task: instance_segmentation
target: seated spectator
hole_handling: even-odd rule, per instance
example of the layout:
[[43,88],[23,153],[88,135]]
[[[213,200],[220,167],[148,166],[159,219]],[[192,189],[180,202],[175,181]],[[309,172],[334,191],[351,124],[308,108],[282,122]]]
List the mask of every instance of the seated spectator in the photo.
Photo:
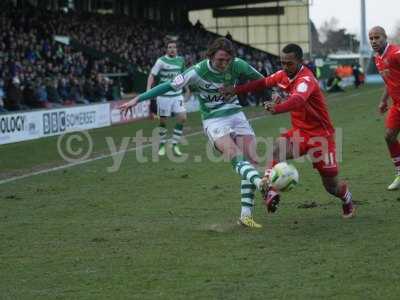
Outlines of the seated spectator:
[[72,78],[74,79],[71,79],[70,96],[71,101],[74,101],[75,103],[82,104],[89,104],[89,101],[83,98],[83,89],[79,82],[76,78]]
[[111,101],[115,99],[113,99],[112,88],[112,81],[113,83],[112,79],[105,78],[105,96],[107,101]]
[[111,88],[112,100],[121,100],[122,98],[121,92],[121,88],[120,84],[118,80],[111,80]]
[[4,108],[4,99],[5,95],[4,88],[4,82],[1,78],[0,81],[0,113],[4,113],[8,111]]
[[70,100],[70,88],[68,85],[67,80],[66,78],[62,78],[58,83],[58,88],[57,86],[58,92],[62,101],[65,102],[69,100]]
[[57,107],[61,107],[63,103],[63,102],[58,92],[57,85],[57,80],[53,79],[53,80],[48,79],[46,84],[46,88],[48,99],[48,100],[53,106]]
[[106,88],[104,79],[100,76],[98,76],[95,81],[94,88],[94,102],[106,102]]
[[20,81],[18,77],[14,77],[8,85],[6,89],[5,106],[4,104],[5,109],[12,111],[15,111],[24,109],[25,107],[23,104],[23,97],[22,88],[20,84]]
[[40,108],[44,107],[43,103],[38,100],[37,95],[35,92],[35,89],[29,81],[25,86],[23,90],[23,95],[24,103],[30,107],[33,108]]
[[359,64],[354,64],[352,65],[352,69],[354,80],[354,84],[355,88],[357,88],[362,84],[364,83],[364,74],[362,69]]
[[327,84],[327,91],[331,93],[338,92],[344,92],[344,90],[340,85],[341,79],[342,81],[341,77],[336,74],[332,74],[330,78],[328,79]]
[[35,89],[36,97],[39,102],[41,102],[41,106],[47,108],[51,108],[52,106],[50,102],[48,100],[48,96],[46,86],[41,79],[38,79],[36,83]]
[[87,79],[82,79],[83,83],[83,93],[84,99],[90,102],[95,102],[94,89],[93,83],[91,79],[89,78]]

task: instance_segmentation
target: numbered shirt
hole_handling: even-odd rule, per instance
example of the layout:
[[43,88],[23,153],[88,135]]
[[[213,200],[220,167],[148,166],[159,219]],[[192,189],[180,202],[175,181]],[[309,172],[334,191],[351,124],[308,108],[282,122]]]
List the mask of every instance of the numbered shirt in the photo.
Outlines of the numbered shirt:
[[308,68],[303,66],[296,76],[290,80],[284,71],[279,71],[270,76],[265,78],[265,86],[270,87],[277,86],[290,96],[295,95],[301,97],[304,101],[304,105],[297,109],[291,112],[291,118],[292,126],[305,132],[311,136],[329,136],[333,134],[334,130],[329,114],[325,98],[320,88],[317,80],[313,74]]
[[[156,62],[151,71],[151,74],[157,78],[159,83],[162,83],[173,80],[177,75],[182,73],[185,69],[185,64],[183,58],[179,56],[173,57],[165,56],[161,56]],[[182,94],[182,89],[180,89],[175,91],[171,91],[163,95],[169,97],[174,97]]]
[[239,80],[250,80],[262,78],[263,76],[247,63],[239,58],[235,58],[226,71],[222,73],[212,68],[208,59],[200,62],[182,74],[177,76],[171,83],[171,85],[174,90],[179,90],[186,85],[190,85],[191,89],[199,101],[202,118],[205,119],[228,116],[238,112],[241,108],[237,96],[233,97],[227,101],[219,92],[219,88],[225,85],[233,85],[237,84]]
[[393,103],[395,106],[400,108],[400,46],[396,45],[392,45],[388,44],[385,50],[382,55],[375,54],[375,62],[376,66],[384,81],[388,92],[393,101]]

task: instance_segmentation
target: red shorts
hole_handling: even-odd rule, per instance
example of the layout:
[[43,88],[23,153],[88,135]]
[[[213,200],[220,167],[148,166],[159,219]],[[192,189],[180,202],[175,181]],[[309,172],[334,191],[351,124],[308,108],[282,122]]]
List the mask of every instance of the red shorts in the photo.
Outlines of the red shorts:
[[291,129],[280,136],[289,139],[289,143],[294,159],[304,155],[308,155],[312,162],[314,168],[318,170],[322,177],[333,177],[338,175],[339,168],[336,157],[336,148],[334,135],[328,136],[311,137],[307,134],[297,129]]
[[391,106],[388,111],[387,114],[386,118],[385,123],[386,128],[393,129],[400,129],[400,109],[395,106]]

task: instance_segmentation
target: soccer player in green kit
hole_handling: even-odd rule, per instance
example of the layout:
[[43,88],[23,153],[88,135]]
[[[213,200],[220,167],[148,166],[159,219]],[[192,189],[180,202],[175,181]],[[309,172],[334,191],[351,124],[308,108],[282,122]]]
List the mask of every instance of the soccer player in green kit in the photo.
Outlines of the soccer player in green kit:
[[[181,156],[182,154],[178,145],[181,139],[184,124],[187,118],[182,88],[178,90],[172,90],[164,94],[157,97],[157,104],[159,120],[159,126],[160,142],[158,155],[163,157],[166,153],[165,145],[167,141],[166,136],[168,131],[166,125],[167,118],[174,114],[176,117],[176,124],[173,131],[172,142],[173,146],[172,147],[173,153],[178,156]],[[177,42],[169,39],[166,43],[166,54],[158,59],[152,68],[147,81],[147,91],[151,89],[155,82],[164,83],[171,80],[181,73],[185,70],[185,63],[183,57],[177,55]]]
[[126,113],[131,108],[141,101],[145,101],[168,92],[180,90],[184,87],[189,85],[194,88],[194,95],[199,99],[204,131],[217,150],[221,152],[223,156],[230,160],[234,169],[241,177],[241,214],[238,222],[244,226],[254,228],[261,228],[262,226],[254,221],[252,215],[254,203],[254,193],[256,189],[262,191],[267,184],[266,179],[262,179],[259,173],[254,167],[257,163],[256,159],[255,138],[254,132],[246,117],[242,111],[237,96],[228,100],[219,92],[219,88],[225,85],[233,85],[237,83],[239,78],[251,80],[263,78],[263,76],[247,63],[240,59],[235,57],[235,52],[232,42],[225,38],[217,38],[209,47],[207,51],[207,58],[187,70],[170,81],[163,83],[140,95],[120,106],[121,111]]

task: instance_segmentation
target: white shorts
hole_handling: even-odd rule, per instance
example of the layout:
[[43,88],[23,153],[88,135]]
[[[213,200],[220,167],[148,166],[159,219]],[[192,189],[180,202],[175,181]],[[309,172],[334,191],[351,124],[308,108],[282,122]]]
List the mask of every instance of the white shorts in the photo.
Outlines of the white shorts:
[[184,104],[184,99],[182,95],[178,95],[180,96],[172,97],[166,97],[161,96],[157,97],[157,103],[158,115],[161,117],[170,117],[172,113],[177,114],[186,112],[186,110]]
[[229,116],[224,117],[214,118],[203,120],[203,127],[205,132],[209,139],[212,144],[218,139],[226,135],[230,135],[234,137],[238,135],[250,135],[255,136],[254,132],[245,115],[242,111],[237,113]]

